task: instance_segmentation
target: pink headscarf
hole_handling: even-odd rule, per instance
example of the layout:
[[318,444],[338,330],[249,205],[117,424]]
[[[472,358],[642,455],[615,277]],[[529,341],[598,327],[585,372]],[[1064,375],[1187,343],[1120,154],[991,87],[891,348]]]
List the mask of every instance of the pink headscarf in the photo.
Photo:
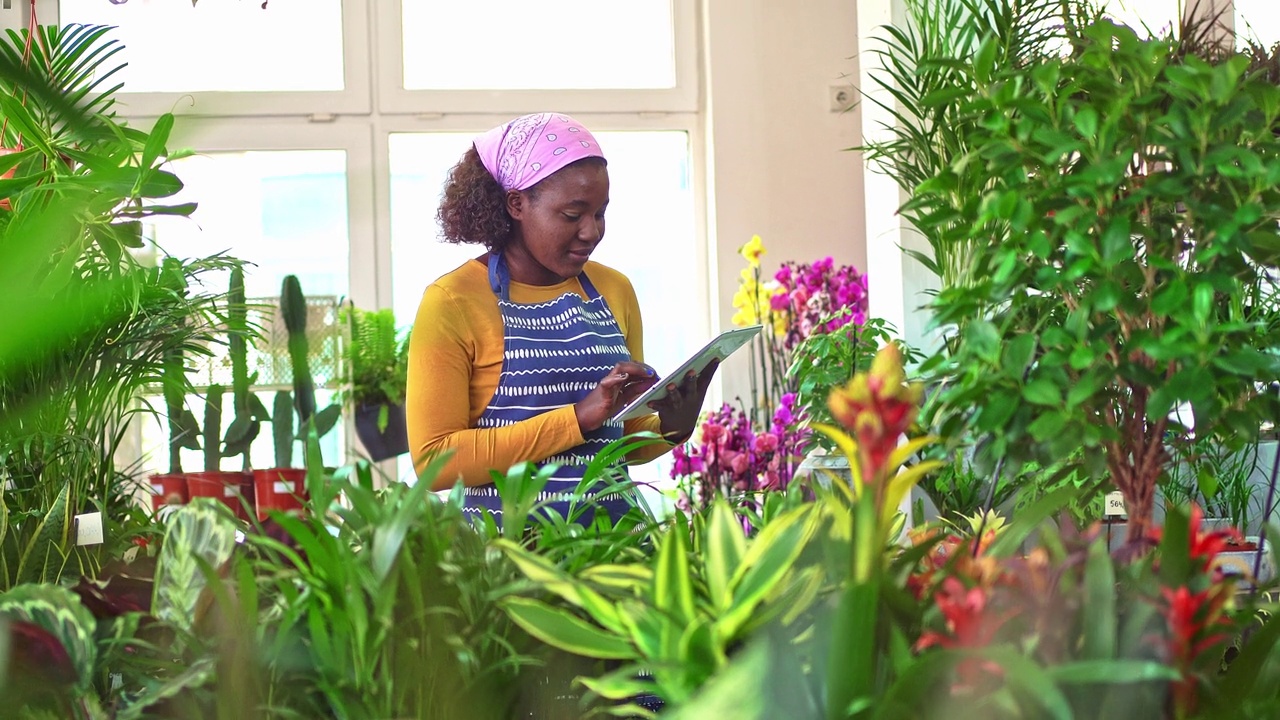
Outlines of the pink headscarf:
[[486,132],[476,138],[474,145],[484,166],[505,190],[525,190],[573,162],[588,157],[604,157],[596,140],[584,126],[566,115],[558,113],[539,113],[520,117]]

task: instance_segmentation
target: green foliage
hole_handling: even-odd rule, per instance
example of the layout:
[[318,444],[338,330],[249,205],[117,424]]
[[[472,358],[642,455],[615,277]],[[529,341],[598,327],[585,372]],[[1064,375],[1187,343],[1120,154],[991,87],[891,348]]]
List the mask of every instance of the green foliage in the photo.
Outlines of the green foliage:
[[[392,309],[364,310],[349,305],[343,308],[342,315],[349,327],[349,341],[346,354],[346,371],[348,375],[343,380],[349,387],[349,398],[357,405],[376,405],[381,404],[404,405],[410,332],[397,330],[395,317]],[[385,416],[379,420],[379,430],[385,429]]]
[[281,468],[292,467],[295,433],[293,423],[293,404],[292,395],[287,391],[282,390],[275,392],[271,417],[272,421],[273,439],[276,467]]
[[217,383],[208,387],[206,391],[204,418],[204,471],[209,472],[215,472],[220,470],[220,464],[222,456],[221,445],[219,437],[221,429],[224,388]]
[[[679,515],[655,539],[657,553],[648,564],[596,564],[574,574],[506,539],[496,543],[536,587],[571,605],[573,612],[530,597],[507,597],[501,603],[517,624],[535,637],[567,652],[603,659],[624,660],[628,663],[607,678],[581,680],[592,692],[611,700],[624,700],[650,690],[671,702],[685,702],[713,675],[727,664],[729,651],[756,630],[776,620],[792,621],[814,601],[823,577],[819,568],[794,569],[792,565],[816,530],[814,506],[798,508],[776,518],[755,537],[745,538],[742,523],[724,500],[718,500],[705,518]],[[638,677],[646,668],[653,676],[652,686]]]
[[937,510],[939,518],[955,521],[960,521],[981,512],[987,505],[988,495],[991,494],[991,508],[999,508],[1017,492],[1021,484],[1013,482],[1008,475],[997,479],[994,493],[990,486],[991,476],[974,468],[972,463],[965,458],[963,451],[956,449],[941,467],[921,480],[918,486],[925,492]]
[[[797,404],[806,419],[806,426],[811,428],[818,425],[835,426],[828,405],[828,398],[833,388],[846,384],[856,373],[868,371],[877,349],[888,342],[895,341],[903,348],[908,362],[912,363],[921,359],[921,354],[895,339],[892,328],[886,321],[869,317],[863,325],[848,324],[830,333],[817,333],[810,336],[795,349],[791,365],[786,372],[787,378],[794,383]],[[807,439],[811,445],[824,448],[829,452],[837,449],[823,433],[811,432]],[[852,313],[851,309],[845,309],[843,313]]]
[[[871,59],[883,67],[872,76],[875,87],[887,95],[883,100],[874,92],[865,98],[892,116],[893,124],[884,128],[886,139],[870,141],[864,149],[868,160],[912,195],[927,180],[945,172],[949,180],[946,192],[955,199],[977,197],[987,190],[989,179],[980,164],[970,162],[982,131],[982,118],[965,112],[958,100],[978,93],[977,78],[965,70],[981,50],[985,67],[1020,68],[1038,59],[1056,45],[1065,45],[1071,22],[1055,16],[1065,8],[1076,9],[1079,4],[1048,0],[1011,3],[1004,0],[907,0],[904,23],[882,28],[881,46],[872,50]],[[978,272],[973,260],[979,245],[998,236],[993,227],[969,233],[969,220],[945,209],[912,201],[899,211],[930,244],[931,256],[908,252],[939,277],[943,289],[964,285]]]
[[[1280,238],[1274,219],[1280,211],[1280,139],[1273,131],[1280,116],[1280,88],[1244,73],[1249,61],[1232,55],[1216,65],[1179,53],[1173,41],[1139,40],[1130,29],[1103,22],[1081,29],[1073,57],[1052,57],[1015,67],[959,57],[950,70],[965,76],[972,90],[932,101],[970,124],[970,156],[920,182],[912,205],[926,216],[951,217],[940,236],[959,242],[985,238],[973,248],[973,282],[941,291],[932,305],[937,324],[956,329],[952,351],[925,365],[947,376],[938,418],[945,435],[968,429],[991,436],[990,456],[1050,463],[1084,447],[1084,462],[1105,465],[1130,508],[1130,528],[1141,532],[1150,518],[1153,488],[1166,460],[1163,445],[1175,403],[1190,404],[1198,436],[1256,438],[1261,423],[1280,412],[1276,399],[1257,390],[1280,377],[1280,358],[1265,349],[1279,345],[1275,307],[1262,297],[1266,274],[1280,256]],[[964,192],[959,171],[986,179],[982,192]]]
[[182,506],[167,519],[164,540],[157,563],[151,612],[159,619],[190,632],[196,614],[196,605],[206,584],[206,578],[200,566],[219,568],[227,561],[235,545],[236,522],[223,503],[206,498],[193,498],[189,504]]
[[1160,488],[1167,503],[1175,505],[1197,504],[1204,510],[1206,517],[1226,519],[1232,527],[1248,533],[1260,511],[1263,499],[1257,494],[1250,480],[1258,466],[1258,446],[1254,443],[1238,444],[1197,438],[1181,440],[1172,444],[1173,457],[1166,473],[1161,479]]

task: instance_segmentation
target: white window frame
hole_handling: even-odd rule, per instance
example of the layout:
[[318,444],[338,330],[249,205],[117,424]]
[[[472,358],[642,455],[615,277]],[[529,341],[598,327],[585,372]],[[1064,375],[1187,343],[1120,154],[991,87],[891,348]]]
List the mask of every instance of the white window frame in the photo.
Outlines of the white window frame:
[[408,90],[404,88],[402,14],[403,0],[378,0],[376,7],[378,106],[382,113],[434,116],[441,114],[500,114],[511,116],[552,109],[572,114],[619,112],[695,112],[699,111],[700,93],[698,52],[699,24],[699,0],[671,0],[675,58],[675,87],[659,89],[501,90]]
[[[315,115],[324,117],[341,114],[368,114],[372,111],[370,25],[370,0],[341,0],[344,80],[342,90],[320,91],[221,92],[212,91],[137,93],[124,92],[117,94],[122,113],[132,118],[151,118],[167,113],[183,116],[237,117],[254,117],[268,115]],[[60,23],[59,0],[37,0],[37,13],[42,24]],[[224,2],[228,0],[206,0],[206,2]]]

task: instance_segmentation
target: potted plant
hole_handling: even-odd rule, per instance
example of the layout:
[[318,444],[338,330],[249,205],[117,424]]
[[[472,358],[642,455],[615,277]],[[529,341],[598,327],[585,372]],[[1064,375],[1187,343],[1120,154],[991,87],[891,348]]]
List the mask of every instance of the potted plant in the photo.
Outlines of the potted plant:
[[[335,426],[341,414],[341,406],[335,403],[316,413],[314,383],[310,370],[306,299],[296,276],[290,275],[283,279],[279,310],[286,326],[294,389],[292,396],[287,392],[278,392],[273,403],[272,420],[276,467],[252,472],[259,519],[264,519],[270,510],[298,510],[301,506],[299,499],[304,496],[307,469],[293,467],[293,444],[295,439],[306,439],[308,430],[313,424],[317,437],[323,437]],[[298,433],[294,433],[294,411],[298,421]]]
[[[169,455],[168,472],[152,475],[150,479],[153,493],[153,509],[158,511],[163,505],[185,504],[189,499],[186,477],[181,464],[181,449],[201,450],[199,441],[200,429],[194,414],[185,404],[186,392],[190,385],[185,366],[185,355],[181,346],[175,346],[168,349],[164,354],[161,376],[169,436],[168,447]],[[178,288],[186,288],[186,278],[177,259],[166,257],[162,263],[162,276]]]
[[382,461],[409,451],[404,409],[409,339],[409,331],[398,332],[393,311],[389,309],[370,311],[348,305],[343,311],[350,330],[346,354],[347,396],[353,405],[356,431],[370,458],[375,461]]
[[1080,29],[1071,54],[1042,58],[1015,68],[997,64],[998,49],[990,42],[954,68],[969,85],[961,92],[928,100],[955,106],[971,125],[966,173],[983,175],[985,191],[959,194],[953,168],[944,167],[921,182],[911,204],[927,218],[948,218],[941,237],[971,244],[974,272],[968,284],[940,291],[931,305],[937,324],[952,331],[952,347],[925,364],[945,382],[935,418],[944,435],[958,435],[967,428],[991,438],[986,457],[992,462],[1060,459],[1082,448],[1083,466],[1093,475],[1107,474],[1126,498],[1130,538],[1146,541],[1151,532],[1154,490],[1167,461],[1166,435],[1180,430],[1171,410],[1179,403],[1189,404],[1198,436],[1256,438],[1261,422],[1279,411],[1275,397],[1258,390],[1280,378],[1280,358],[1259,348],[1280,346],[1274,306],[1258,301],[1255,282],[1279,260],[1280,187],[1272,179],[1280,152],[1280,87],[1247,73],[1248,59],[1231,55],[1215,64],[1182,52],[1173,40],[1141,40],[1132,30],[1104,21]]

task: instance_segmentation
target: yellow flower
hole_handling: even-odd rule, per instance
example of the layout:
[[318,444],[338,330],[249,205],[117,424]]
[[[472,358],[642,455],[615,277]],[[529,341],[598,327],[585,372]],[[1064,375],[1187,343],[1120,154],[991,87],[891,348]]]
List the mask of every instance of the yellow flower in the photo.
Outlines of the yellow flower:
[[760,265],[760,256],[766,252],[760,235],[753,235],[750,241],[739,249],[739,253],[749,263],[752,268],[758,268]]

